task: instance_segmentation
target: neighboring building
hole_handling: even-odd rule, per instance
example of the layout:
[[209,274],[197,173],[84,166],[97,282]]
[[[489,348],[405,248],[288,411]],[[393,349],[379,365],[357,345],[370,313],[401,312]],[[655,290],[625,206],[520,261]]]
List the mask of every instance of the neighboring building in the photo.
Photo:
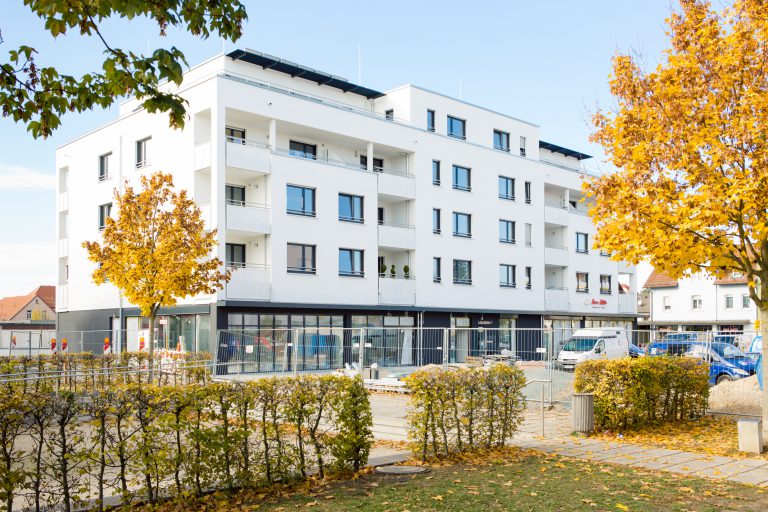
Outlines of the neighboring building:
[[734,272],[726,279],[715,279],[701,272],[676,281],[660,271],[654,271],[643,286],[651,292],[650,319],[639,322],[655,330],[677,330],[733,332],[753,331],[757,314],[757,310],[750,298],[746,278],[743,274]]
[[7,355],[5,351],[13,346],[11,339],[16,338],[16,348],[40,347],[45,343],[56,324],[56,305],[55,300],[56,290],[54,286],[40,286],[27,295],[6,297],[0,299],[0,354]]
[[177,187],[187,189],[203,210],[209,228],[218,228],[218,256],[234,269],[231,282],[217,296],[186,298],[175,308],[161,312],[160,336],[182,334],[188,349],[210,349],[208,333],[227,328],[406,326],[443,327],[571,327],[609,325],[632,326],[637,309],[635,267],[613,261],[591,246],[595,229],[587,215],[581,192],[585,154],[540,140],[536,125],[409,84],[384,93],[258,52],[237,50],[190,69],[178,91],[188,102],[189,118],[183,131],[168,129],[166,115],[149,115],[134,99],[122,104],[117,120],[62,146],[57,150],[60,329],[147,328],[135,308],[123,301],[116,288],[92,284],[93,267],[80,244],[97,238],[111,207],[114,187],[157,169],[172,173]]

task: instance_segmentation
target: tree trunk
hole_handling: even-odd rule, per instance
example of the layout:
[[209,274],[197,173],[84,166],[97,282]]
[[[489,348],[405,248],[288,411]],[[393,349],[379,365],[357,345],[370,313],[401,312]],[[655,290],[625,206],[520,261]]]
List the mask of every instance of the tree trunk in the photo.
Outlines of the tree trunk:
[[761,363],[763,387],[761,396],[762,400],[762,419],[763,441],[764,446],[768,440],[768,308],[763,309],[759,309],[760,329],[760,333],[762,337]]
[[156,314],[153,307],[153,312],[150,314],[149,319],[148,347],[148,352],[149,356],[148,361],[148,383],[152,384],[154,375],[154,326]]

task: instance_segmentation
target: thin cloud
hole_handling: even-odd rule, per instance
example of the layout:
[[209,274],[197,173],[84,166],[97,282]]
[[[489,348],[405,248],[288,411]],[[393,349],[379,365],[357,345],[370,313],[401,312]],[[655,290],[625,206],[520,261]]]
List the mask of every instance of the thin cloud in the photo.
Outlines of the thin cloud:
[[0,163],[0,190],[4,191],[23,190],[55,190],[56,186],[56,178],[54,174],[27,167]]
[[26,244],[0,243],[0,297],[14,295],[20,295],[28,293],[38,286],[46,284],[55,284],[57,273],[57,248],[55,243],[47,244]]

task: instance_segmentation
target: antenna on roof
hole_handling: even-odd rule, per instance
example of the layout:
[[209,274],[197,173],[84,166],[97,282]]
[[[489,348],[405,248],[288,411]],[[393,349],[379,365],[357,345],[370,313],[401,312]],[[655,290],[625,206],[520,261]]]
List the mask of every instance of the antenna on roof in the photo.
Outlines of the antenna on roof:
[[361,48],[361,44],[358,44],[358,84],[362,86],[362,59]]

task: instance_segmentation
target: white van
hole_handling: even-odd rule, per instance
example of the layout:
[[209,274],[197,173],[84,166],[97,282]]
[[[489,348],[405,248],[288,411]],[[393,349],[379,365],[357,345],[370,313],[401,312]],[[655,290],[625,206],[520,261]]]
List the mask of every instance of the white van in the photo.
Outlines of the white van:
[[615,359],[629,356],[629,344],[627,335],[625,330],[616,328],[586,328],[577,330],[571,338],[563,344],[557,359],[557,368],[573,371],[578,363],[588,360],[605,359]]

